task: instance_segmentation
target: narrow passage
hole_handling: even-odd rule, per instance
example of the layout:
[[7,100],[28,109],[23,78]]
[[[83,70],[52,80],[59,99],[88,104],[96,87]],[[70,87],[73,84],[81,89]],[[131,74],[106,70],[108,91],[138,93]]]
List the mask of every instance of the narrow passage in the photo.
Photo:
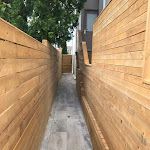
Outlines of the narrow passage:
[[73,74],[63,74],[61,81],[60,81],[56,95],[52,109],[51,115],[49,119],[45,134],[44,140],[43,141],[41,150],[91,150],[93,149],[91,143],[91,142],[88,131],[83,114],[78,97],[77,98],[76,87],[76,82],[73,78]]

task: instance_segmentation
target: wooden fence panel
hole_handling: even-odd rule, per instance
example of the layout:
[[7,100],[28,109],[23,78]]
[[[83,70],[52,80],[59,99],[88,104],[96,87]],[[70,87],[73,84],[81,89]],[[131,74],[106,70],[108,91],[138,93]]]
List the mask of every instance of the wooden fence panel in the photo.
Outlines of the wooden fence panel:
[[43,139],[45,128],[50,114],[51,108],[57,87],[60,78],[62,73],[62,55],[44,39],[43,44],[21,31],[5,21],[0,18],[0,150],[22,150],[36,150],[40,149],[42,139]]
[[72,55],[68,55],[64,54],[62,56],[62,73],[72,73]]
[[[145,56],[149,55],[148,38],[149,40],[149,14],[148,7],[150,10],[150,0],[111,0],[107,6],[102,12],[94,23],[93,36],[92,59],[92,65],[86,65],[84,62],[83,52],[81,48],[78,53],[79,63],[79,67],[82,72],[82,79],[84,91],[84,96],[86,101],[89,106],[98,125],[108,145],[109,149],[114,150],[138,150],[136,149],[146,150],[150,149],[150,85],[148,81],[143,80],[144,59],[145,61],[145,73],[149,75],[149,59],[145,60]],[[95,149],[98,150],[98,143],[94,143],[95,135],[91,134],[92,141]],[[94,125],[90,122],[90,117],[87,113],[86,116],[88,123],[93,131]],[[80,84],[77,83],[78,89]],[[84,101],[82,97],[80,101]],[[85,105],[82,109],[86,109]],[[80,96],[82,93],[78,92]],[[87,112],[87,110],[83,111]]]

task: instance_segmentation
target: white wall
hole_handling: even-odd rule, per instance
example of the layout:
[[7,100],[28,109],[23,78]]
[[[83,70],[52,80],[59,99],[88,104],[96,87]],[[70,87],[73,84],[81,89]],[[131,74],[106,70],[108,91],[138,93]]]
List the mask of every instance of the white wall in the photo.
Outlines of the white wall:
[[79,18],[79,23],[78,30],[81,30],[81,18],[82,20],[81,16],[81,12]]

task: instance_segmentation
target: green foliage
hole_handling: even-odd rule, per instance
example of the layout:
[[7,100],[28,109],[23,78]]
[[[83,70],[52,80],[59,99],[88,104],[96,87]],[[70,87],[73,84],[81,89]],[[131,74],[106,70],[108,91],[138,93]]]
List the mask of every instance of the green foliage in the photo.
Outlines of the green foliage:
[[61,47],[62,45],[62,54],[67,54],[67,47],[66,42],[65,40],[64,43],[62,43]]
[[[57,44],[57,45],[62,47],[64,51],[65,54],[66,52],[66,41],[70,40],[71,39],[74,28],[78,25],[78,20],[80,11],[83,7],[84,4],[86,0],[12,0],[12,4],[11,13],[11,18],[10,22],[14,25],[35,38],[40,41],[43,39],[47,39],[48,40],[53,44]],[[7,20],[5,16],[2,17]]]
[[10,12],[11,8],[11,5],[8,3],[7,3],[0,1],[0,16],[1,18],[5,18],[5,20],[10,22],[11,16]]
[[13,0],[12,4],[11,15],[12,16],[11,23],[15,26],[27,33],[28,33],[28,16],[29,18],[32,14],[33,10],[33,0],[25,0],[27,1],[21,0]]
[[[71,39],[72,35],[74,29],[78,24],[79,13],[82,8],[85,1],[86,0],[79,0],[81,1],[75,0],[36,0],[34,3],[34,11],[32,15],[32,20],[30,24],[29,30],[29,34],[38,39],[39,40],[46,39],[50,41],[52,43],[54,43],[62,47],[63,49],[63,51],[62,52],[66,54],[67,53],[66,42],[66,41]],[[75,11],[76,9],[76,13]]]

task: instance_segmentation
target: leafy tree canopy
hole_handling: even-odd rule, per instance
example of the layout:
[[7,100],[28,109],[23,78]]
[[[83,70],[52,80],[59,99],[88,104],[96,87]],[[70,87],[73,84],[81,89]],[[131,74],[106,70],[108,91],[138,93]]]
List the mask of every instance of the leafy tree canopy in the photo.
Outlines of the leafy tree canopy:
[[10,22],[10,11],[11,5],[8,3],[0,1],[0,16],[1,18],[5,18],[6,20]]
[[[10,5],[7,3],[11,3],[11,11],[7,14],[6,12],[6,14],[10,16],[3,15],[2,18],[3,18],[22,30],[35,38],[40,41],[43,39],[46,39],[52,43],[62,47],[63,49],[63,53],[67,53],[66,45],[66,41],[70,40],[74,29],[77,25],[80,11],[83,7],[84,4],[86,0],[14,0],[10,1],[8,0],[4,0],[5,4]],[[5,11],[8,6],[6,6]]]

